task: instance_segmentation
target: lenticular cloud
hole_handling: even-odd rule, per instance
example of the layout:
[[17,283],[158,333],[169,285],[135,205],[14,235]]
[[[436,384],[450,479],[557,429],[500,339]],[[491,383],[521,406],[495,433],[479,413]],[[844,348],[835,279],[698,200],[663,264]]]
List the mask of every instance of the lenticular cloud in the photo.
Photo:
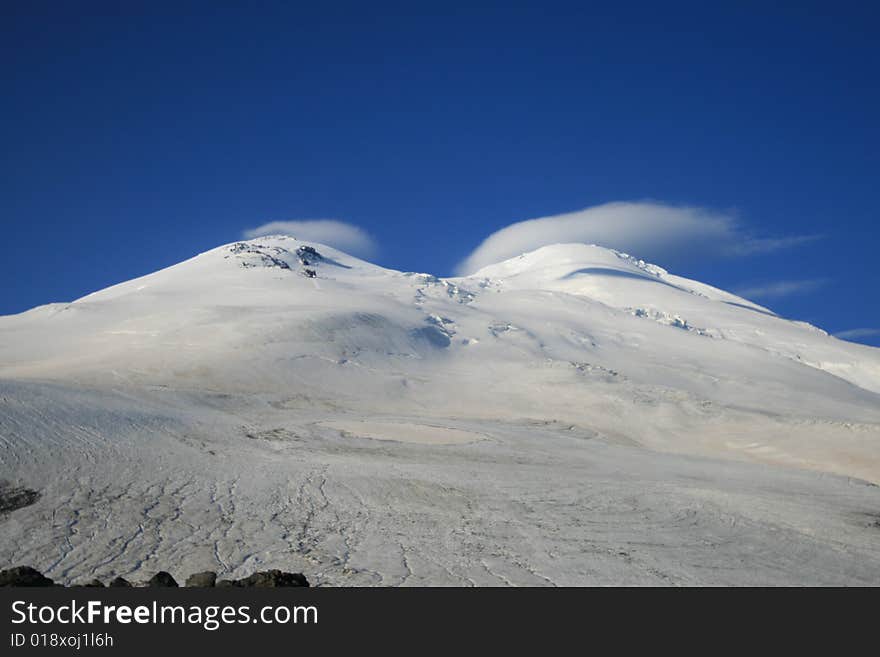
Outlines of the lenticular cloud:
[[459,274],[470,274],[485,266],[550,244],[575,242],[599,245],[627,252],[649,260],[673,264],[697,252],[707,256],[733,256],[772,251],[816,238],[812,236],[800,236],[777,239],[756,238],[743,232],[731,215],[699,207],[677,206],[654,202],[614,202],[588,208],[580,211],[517,222],[491,234],[456,268]]

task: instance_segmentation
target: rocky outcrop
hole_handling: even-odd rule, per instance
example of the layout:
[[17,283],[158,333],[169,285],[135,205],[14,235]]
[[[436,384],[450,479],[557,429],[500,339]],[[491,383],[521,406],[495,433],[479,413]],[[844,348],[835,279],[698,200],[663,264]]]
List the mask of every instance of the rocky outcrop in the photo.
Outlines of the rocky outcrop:
[[[218,580],[214,571],[203,571],[190,575],[186,580],[186,586],[202,588],[219,587],[310,587],[307,577],[300,573],[292,573],[275,569],[259,572],[238,580]],[[20,566],[0,571],[0,586],[40,586],[44,587],[59,586],[34,568],[26,566]],[[146,582],[137,586],[154,587],[179,587],[178,583],[171,574],[161,570]],[[117,577],[109,582],[108,586],[113,588],[134,586],[123,577]],[[105,587],[99,579],[94,579],[76,586],[91,587]]]
[[305,576],[300,573],[291,573],[278,570],[270,570],[255,573],[245,578],[237,580],[222,580],[216,583],[218,587],[308,587],[309,584]]
[[0,516],[35,503],[40,497],[40,492],[26,488],[13,486],[7,482],[0,480]]
[[151,587],[178,587],[178,584],[172,575],[164,571],[159,571],[147,582],[146,586]]
[[245,268],[264,267],[273,267],[285,270],[290,270],[290,266],[284,258],[291,255],[289,251],[283,248],[275,246],[268,246],[243,242],[233,244],[229,248],[229,253],[237,259],[240,265]]
[[185,582],[185,587],[194,587],[203,588],[214,587],[216,582],[217,576],[215,572],[211,571],[205,571],[193,574],[188,577]]
[[310,246],[305,245],[300,247],[295,251],[302,265],[306,266],[313,265],[323,260],[323,258],[317,250]]
[[228,246],[228,253],[224,258],[233,258],[243,268],[266,267],[273,267],[290,271],[295,257],[302,266],[301,274],[308,278],[317,278],[316,266],[323,262],[337,263],[327,260],[313,247],[306,245],[298,247],[294,253],[282,247],[249,242],[239,242]]
[[0,587],[50,587],[54,586],[54,582],[32,567],[24,566],[20,566],[0,571]]

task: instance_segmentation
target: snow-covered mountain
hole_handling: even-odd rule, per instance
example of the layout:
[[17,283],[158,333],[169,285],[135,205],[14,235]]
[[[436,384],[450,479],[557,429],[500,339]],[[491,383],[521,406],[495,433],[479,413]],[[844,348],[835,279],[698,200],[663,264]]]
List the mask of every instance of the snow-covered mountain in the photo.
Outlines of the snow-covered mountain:
[[816,327],[780,318],[767,308],[612,250],[579,244],[550,245],[458,279],[384,269],[322,245],[277,235],[223,246],[166,269],[63,304],[42,306],[0,322],[0,478],[42,492],[39,502],[1,518],[0,560],[33,563],[61,581],[170,567],[244,574],[263,565],[304,569],[326,583],[571,583],[747,582],[880,583],[880,550],[877,546],[878,489],[863,482],[880,482],[880,350],[835,339]]

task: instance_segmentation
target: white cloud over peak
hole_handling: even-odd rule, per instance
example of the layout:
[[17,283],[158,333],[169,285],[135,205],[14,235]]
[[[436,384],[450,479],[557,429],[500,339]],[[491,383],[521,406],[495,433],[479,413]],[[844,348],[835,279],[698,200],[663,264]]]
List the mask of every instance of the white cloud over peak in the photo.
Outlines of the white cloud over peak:
[[734,255],[748,255],[769,253],[780,250],[794,247],[814,241],[822,237],[819,235],[801,235],[778,238],[758,238],[752,237],[743,239],[741,243],[729,245],[729,254]]
[[289,235],[298,239],[313,241],[328,245],[355,256],[367,258],[375,255],[378,249],[375,241],[368,233],[358,226],[337,220],[325,219],[313,220],[273,221],[244,231],[243,236],[248,239],[275,234]]
[[550,244],[575,242],[595,244],[620,250],[664,266],[695,257],[740,256],[770,252],[811,241],[819,237],[810,235],[775,238],[758,238],[743,229],[732,215],[700,207],[671,205],[657,202],[612,202],[575,212],[517,222],[499,230],[487,237],[457,268],[459,274],[470,274],[483,267]]
[[735,291],[738,296],[749,299],[773,299],[812,292],[826,283],[826,279],[809,279],[807,280],[788,280],[772,282],[738,289]]
[[833,334],[836,337],[842,339],[855,339],[875,336],[880,334],[880,329],[876,328],[856,328],[838,332]]

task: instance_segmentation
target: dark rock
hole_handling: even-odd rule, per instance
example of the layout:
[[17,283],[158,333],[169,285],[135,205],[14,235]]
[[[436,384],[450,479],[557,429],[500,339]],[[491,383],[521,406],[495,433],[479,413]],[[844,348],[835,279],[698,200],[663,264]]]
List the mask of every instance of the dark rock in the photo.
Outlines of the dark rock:
[[168,573],[164,571],[160,571],[147,582],[147,587],[178,587],[176,580]]
[[216,584],[217,587],[308,587],[310,586],[305,576],[300,573],[291,573],[273,569],[273,570],[257,572],[245,578],[237,580],[219,580]]
[[428,326],[410,331],[410,335],[414,338],[420,340],[424,340],[434,347],[445,348],[450,347],[451,341],[450,336],[448,332],[434,325]]
[[[310,587],[309,582],[303,574],[286,572],[275,569],[257,572],[240,580],[218,580],[215,572],[207,571],[191,574],[186,581],[186,587]],[[59,586],[35,569],[27,566],[21,566],[0,571],[0,586],[37,586],[46,587]],[[145,584],[149,587],[178,587],[176,580],[168,572],[160,571]],[[108,587],[133,587],[129,581],[121,577],[116,577],[108,583]],[[96,578],[77,586],[86,587],[104,587],[103,583]]]
[[50,587],[54,586],[54,582],[32,567],[24,566],[20,566],[9,569],[0,571],[0,587]]
[[186,580],[185,585],[187,587],[196,587],[203,588],[214,587],[216,582],[216,573],[212,571],[204,571],[202,572],[191,574]]
[[243,587],[308,587],[309,584],[305,576],[300,573],[291,573],[273,569],[273,570],[257,572],[243,579],[239,580],[233,585]]
[[34,504],[40,497],[40,493],[32,489],[11,486],[8,482],[0,481],[0,515]]
[[255,245],[244,243],[237,243],[229,247],[229,251],[239,258],[240,265],[245,268],[251,268],[260,266],[269,267],[276,267],[288,270],[291,268],[284,259],[278,256],[290,255],[288,250],[278,247],[271,247],[263,245]]
[[310,246],[302,246],[297,249],[296,253],[301,263],[305,266],[313,265],[321,261],[323,258],[317,250]]

